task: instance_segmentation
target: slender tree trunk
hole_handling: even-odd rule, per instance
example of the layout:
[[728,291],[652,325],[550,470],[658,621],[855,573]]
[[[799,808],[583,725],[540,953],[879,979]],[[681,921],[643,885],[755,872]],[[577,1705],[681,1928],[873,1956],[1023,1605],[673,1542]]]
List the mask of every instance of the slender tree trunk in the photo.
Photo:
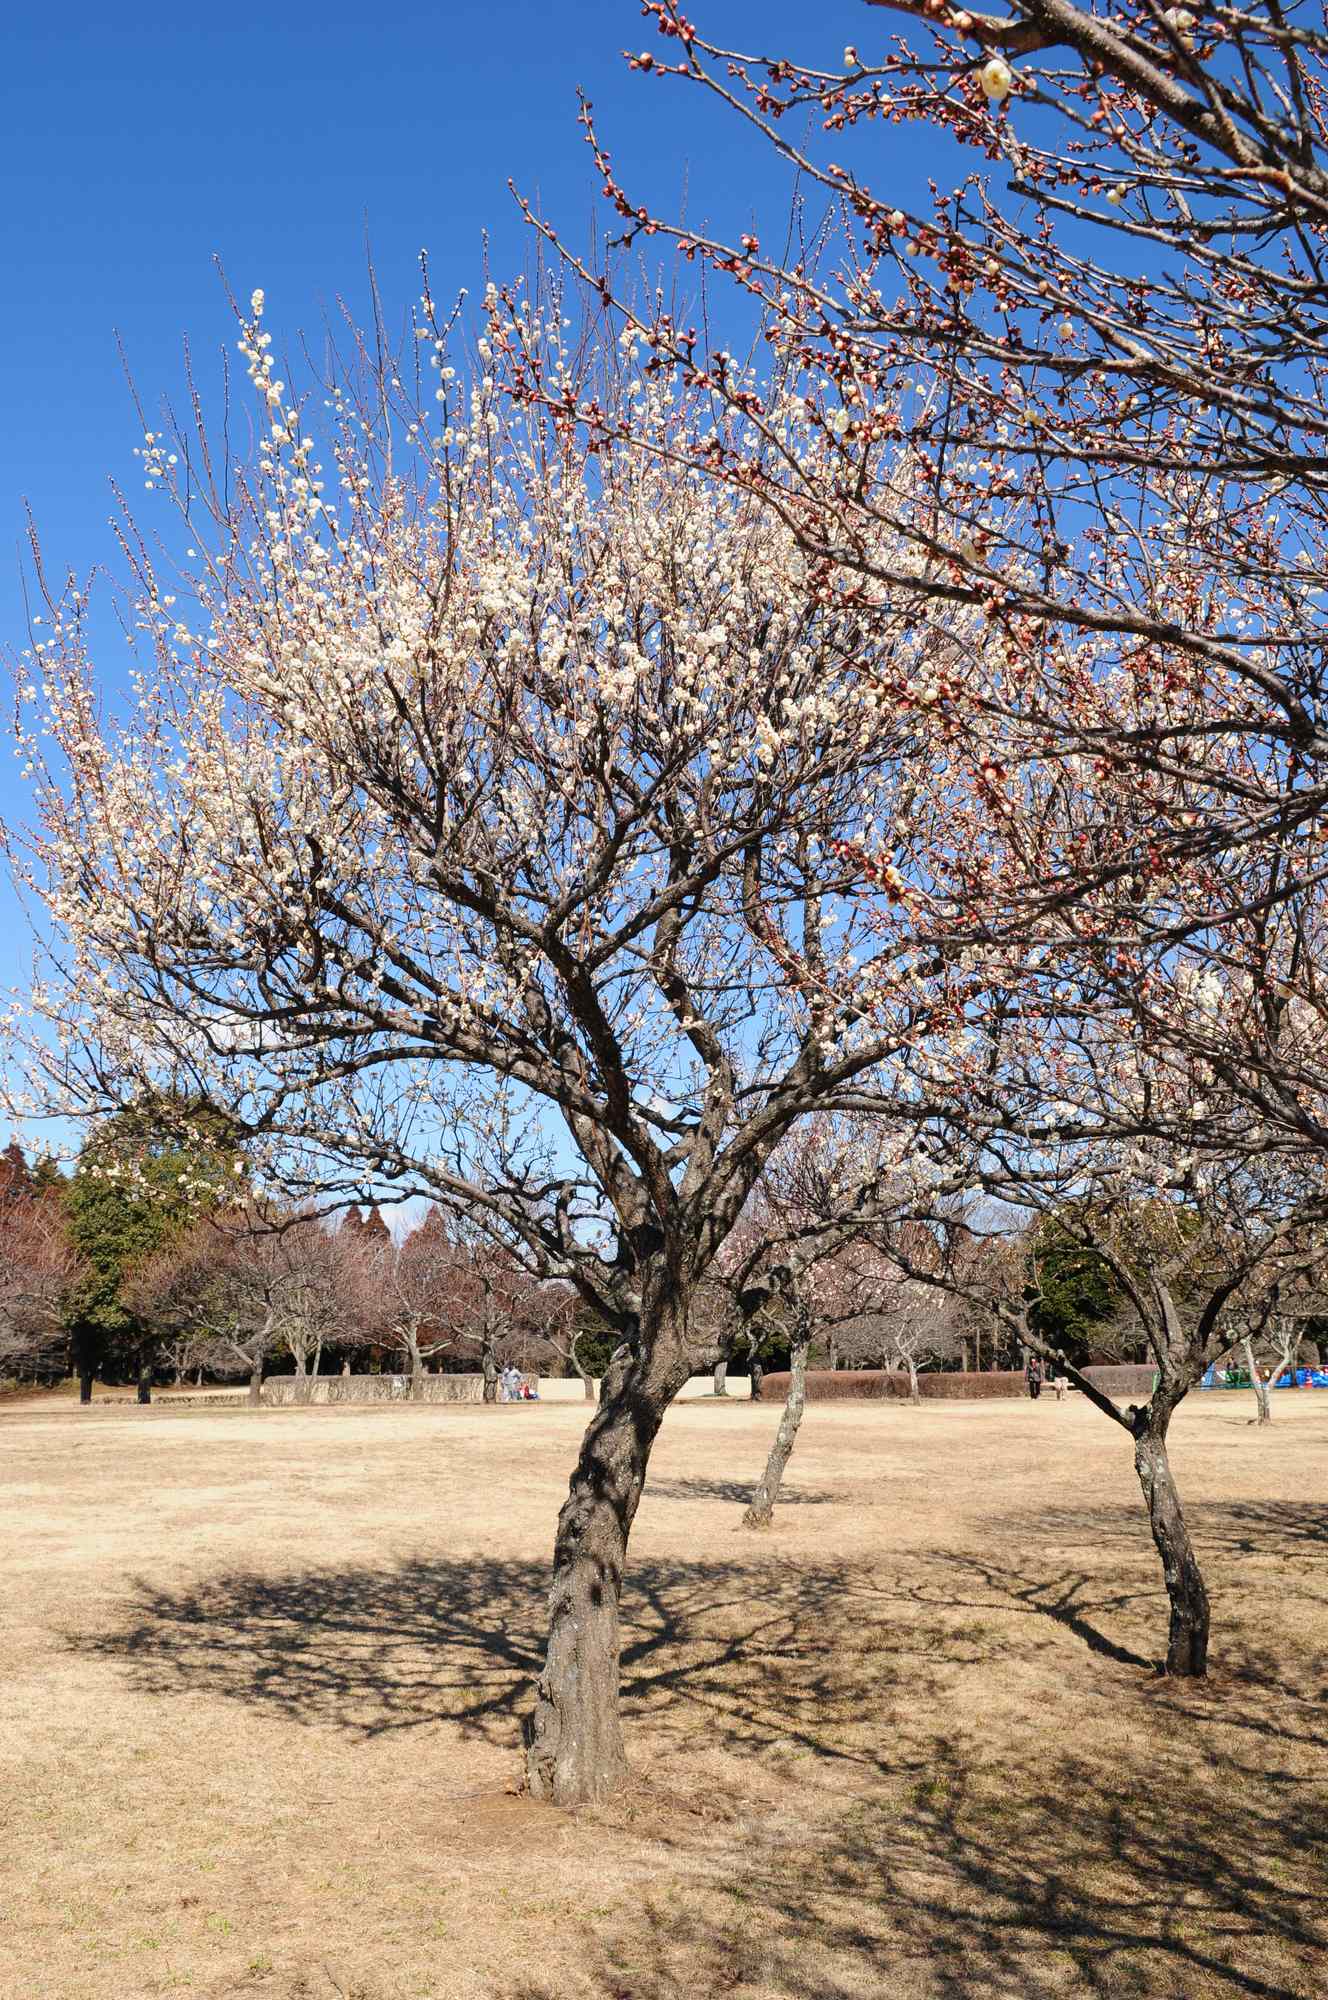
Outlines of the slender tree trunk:
[[151,1357],[140,1359],[137,1375],[137,1402],[141,1405],[150,1405],[153,1368]]
[[203,1386],[204,1378],[204,1369],[201,1364],[197,1369],[196,1374],[195,1387],[200,1388]]
[[566,1807],[605,1799],[625,1781],[627,1769],[619,1709],[619,1605],[629,1535],[645,1479],[650,1450],[668,1405],[688,1378],[690,1363],[681,1304],[673,1301],[646,1322],[651,1337],[636,1354],[615,1359],[601,1385],[601,1400],[589,1423],[556,1532],[546,1655],[527,1736],[527,1779],[532,1795]]
[[497,1403],[498,1397],[498,1371],[495,1356],[491,1347],[486,1345],[482,1352],[483,1385],[482,1396],[483,1402],[487,1404]]
[[1251,1340],[1246,1339],[1243,1344],[1251,1385],[1255,1394],[1258,1424],[1262,1425],[1271,1421],[1271,1401],[1269,1392],[1270,1384],[1264,1381],[1260,1373]]
[[303,1352],[297,1352],[294,1357],[296,1381],[295,1401],[300,1404],[306,1404],[310,1401],[311,1385]]
[[342,1371],[341,1371],[343,1378],[351,1376],[351,1364],[348,1357],[343,1360]]
[[764,1367],[753,1347],[749,1360],[750,1382],[750,1399],[759,1402],[762,1398],[762,1385],[764,1373]]
[[322,1342],[321,1337],[316,1346],[311,1373],[314,1378],[318,1377],[321,1365]]
[[1206,1670],[1210,1615],[1208,1595],[1190,1537],[1170,1467],[1166,1439],[1169,1411],[1162,1419],[1153,1419],[1135,1441],[1136,1468],[1148,1509],[1153,1538],[1160,1557],[1170,1603],[1170,1620],[1166,1672],[1177,1677],[1204,1677]]
[[79,1386],[79,1400],[81,1405],[89,1405],[92,1401],[92,1393],[95,1371],[91,1366],[85,1363],[81,1363],[78,1370]]
[[742,1518],[743,1527],[762,1528],[770,1525],[788,1460],[791,1454],[802,1418],[805,1400],[805,1380],[809,1343],[803,1339],[792,1348],[790,1384],[781,1418],[762,1477]]
[[727,1356],[722,1356],[716,1361],[713,1373],[713,1394],[718,1397],[727,1396],[726,1380],[728,1361]]
[[832,1332],[828,1339],[828,1364],[831,1371],[837,1371],[839,1366],[839,1353],[837,1337]]
[[916,1361],[910,1356],[905,1358],[909,1379],[909,1401],[914,1404],[920,1404],[920,1394]]
[[252,1365],[249,1378],[247,1400],[249,1407],[259,1407],[261,1403],[261,1392],[263,1365],[261,1359]]

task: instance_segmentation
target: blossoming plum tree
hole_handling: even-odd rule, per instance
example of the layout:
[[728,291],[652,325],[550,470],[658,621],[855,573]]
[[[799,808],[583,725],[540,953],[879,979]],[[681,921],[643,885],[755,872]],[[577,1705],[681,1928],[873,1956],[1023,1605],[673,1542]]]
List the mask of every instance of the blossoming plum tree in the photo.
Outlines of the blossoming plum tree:
[[[604,1797],[626,1768],[617,1704],[618,1605],[629,1535],[659,1421],[690,1368],[689,1314],[698,1286],[775,1148],[807,1113],[891,1105],[890,1065],[949,1003],[934,980],[921,1003],[885,843],[922,844],[944,816],[945,757],[924,711],[901,702],[925,642],[886,589],[840,588],[776,513],[695,469],[716,422],[709,402],[639,373],[629,342],[585,384],[542,301],[513,308],[511,332],[571,396],[573,416],[509,400],[487,339],[468,378],[425,286],[414,353],[363,373],[357,359],[301,398],[279,374],[256,293],[241,338],[261,425],[251,461],[225,466],[200,429],[145,437],[144,481],[177,510],[169,561],[128,524],[123,535],[132,616],[145,652],[126,704],[104,703],[79,590],[48,587],[44,627],[23,663],[24,737],[41,819],[24,867],[61,943],[38,1001],[48,1027],[33,1069],[66,1108],[89,1113],[166,1083],[222,1106],[261,1168],[296,1198],[363,1199],[387,1184],[477,1217],[536,1277],[568,1279],[619,1340],[557,1527],[547,1652],[529,1734],[528,1771],[535,1793],[567,1803]],[[625,413],[650,450],[605,442],[576,418],[586,402]],[[952,650],[982,643],[981,621],[961,608],[930,622]],[[789,418],[793,451],[820,450]]]

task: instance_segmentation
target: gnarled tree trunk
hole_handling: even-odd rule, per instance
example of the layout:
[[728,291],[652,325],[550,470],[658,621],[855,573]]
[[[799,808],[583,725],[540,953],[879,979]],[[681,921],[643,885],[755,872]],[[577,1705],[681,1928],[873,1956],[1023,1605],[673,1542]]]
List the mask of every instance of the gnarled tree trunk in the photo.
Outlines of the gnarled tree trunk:
[[588,1425],[556,1533],[546,1656],[527,1737],[527,1780],[532,1795],[566,1806],[602,1801],[623,1783],[627,1770],[619,1708],[619,1604],[629,1536],[644,1482],[650,1450],[668,1405],[688,1378],[689,1363],[682,1310],[676,1305],[657,1315],[648,1346],[615,1358],[603,1380],[600,1403]]
[[263,1366],[261,1359],[252,1365],[249,1378],[247,1400],[249,1407],[259,1407],[261,1403],[261,1393]]
[[1208,1594],[1189,1535],[1181,1503],[1170,1468],[1166,1440],[1170,1412],[1149,1418],[1135,1440],[1135,1465],[1148,1509],[1154,1542],[1160,1556],[1170,1603],[1170,1621],[1166,1673],[1179,1677],[1204,1677],[1206,1670],[1210,1615]]
[[482,1350],[482,1362],[483,1378],[482,1401],[487,1404],[497,1403],[498,1397],[499,1373],[493,1346],[486,1342]]
[[775,1439],[771,1447],[762,1477],[742,1518],[742,1524],[749,1528],[761,1528],[770,1525],[784,1474],[802,1418],[805,1400],[805,1380],[809,1343],[803,1339],[792,1347],[790,1383]]

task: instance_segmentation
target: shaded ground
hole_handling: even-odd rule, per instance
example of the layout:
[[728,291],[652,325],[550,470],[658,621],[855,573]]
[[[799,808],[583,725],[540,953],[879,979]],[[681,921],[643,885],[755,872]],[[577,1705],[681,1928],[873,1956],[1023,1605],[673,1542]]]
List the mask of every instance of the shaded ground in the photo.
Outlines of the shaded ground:
[[626,1712],[639,1783],[612,1808],[565,1816],[518,1797],[520,1719],[539,1656],[547,1548],[584,1413],[575,1405],[250,1411],[8,1408],[0,1417],[0,1761],[0,1995],[5,2000],[85,2000],[182,1992],[279,2000],[702,2000],[728,1992],[749,2000],[1042,2000],[1042,1995],[1311,1997],[1328,1991],[1328,1520],[1328,1393],[1285,1397],[1262,1435],[1245,1423],[1244,1399],[1195,1398],[1179,1418],[1175,1458],[1215,1598],[1215,1675],[1201,1688],[1157,1677],[1166,1608],[1122,1437],[1083,1404],[812,1405],[794,1463],[792,1501],[765,1537],[736,1526],[778,1412],[743,1401],[671,1412],[637,1526],[623,1662]]

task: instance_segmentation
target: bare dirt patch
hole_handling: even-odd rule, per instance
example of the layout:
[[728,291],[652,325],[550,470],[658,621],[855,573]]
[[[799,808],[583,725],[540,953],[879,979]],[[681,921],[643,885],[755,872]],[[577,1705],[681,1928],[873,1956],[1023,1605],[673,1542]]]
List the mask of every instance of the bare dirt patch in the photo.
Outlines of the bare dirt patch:
[[519,1722],[538,1657],[551,1532],[585,1414],[578,1405],[267,1411],[12,1406],[1,1413],[0,1993],[4,2000],[91,2000],[183,1992],[273,2000],[654,2000],[733,1993],[747,2000],[1041,2000],[1041,1995],[1310,1997],[1328,1987],[1323,1888],[1328,1852],[1328,1394],[1285,1394],[1261,1435],[1240,1398],[1194,1397],[1176,1422],[1174,1456],[1214,1595],[1214,1676],[1202,1689],[1157,1679],[1166,1607],[1123,1439],[1081,1403],[810,1407],[775,1530],[754,1538],[736,1525],[778,1411],[748,1403],[676,1407],[665,1423],[634,1539],[623,1669],[636,1788],[611,1808],[570,1817],[519,1796]]

